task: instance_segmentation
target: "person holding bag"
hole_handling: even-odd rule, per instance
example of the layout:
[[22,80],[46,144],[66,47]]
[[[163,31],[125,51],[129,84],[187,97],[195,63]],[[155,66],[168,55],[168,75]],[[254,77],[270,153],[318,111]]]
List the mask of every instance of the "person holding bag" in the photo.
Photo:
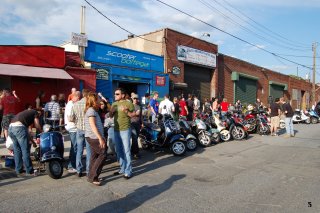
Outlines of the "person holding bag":
[[100,187],[101,183],[98,177],[101,173],[104,162],[107,156],[105,155],[107,148],[106,142],[104,136],[104,131],[102,123],[98,113],[99,106],[98,97],[97,93],[90,92],[87,97],[86,101],[85,114],[85,137],[89,144],[91,149],[90,166],[89,165],[88,182],[89,182]]

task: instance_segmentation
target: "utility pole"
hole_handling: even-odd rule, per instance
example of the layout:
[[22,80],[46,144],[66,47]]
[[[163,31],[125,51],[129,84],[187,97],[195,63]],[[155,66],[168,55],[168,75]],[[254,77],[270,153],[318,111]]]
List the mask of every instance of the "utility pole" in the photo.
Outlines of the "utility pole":
[[315,43],[317,42],[313,43],[312,47],[313,53],[313,72],[312,87],[312,106],[316,101],[316,92],[315,85],[316,69],[316,53],[317,43]]
[[297,77],[299,77],[299,67],[297,65]]
[[[80,33],[83,35],[85,35],[85,11],[86,7],[85,6],[81,6],[81,14],[80,29]],[[80,46],[79,44],[79,52],[82,64],[83,62],[84,64],[84,54],[85,48],[84,46]]]

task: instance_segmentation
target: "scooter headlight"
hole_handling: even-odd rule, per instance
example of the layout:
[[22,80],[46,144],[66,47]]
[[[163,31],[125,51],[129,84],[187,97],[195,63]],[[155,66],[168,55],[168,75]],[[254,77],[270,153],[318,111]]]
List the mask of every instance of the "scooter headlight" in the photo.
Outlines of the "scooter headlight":
[[43,127],[43,132],[49,132],[51,128],[51,125],[47,124],[46,123]]

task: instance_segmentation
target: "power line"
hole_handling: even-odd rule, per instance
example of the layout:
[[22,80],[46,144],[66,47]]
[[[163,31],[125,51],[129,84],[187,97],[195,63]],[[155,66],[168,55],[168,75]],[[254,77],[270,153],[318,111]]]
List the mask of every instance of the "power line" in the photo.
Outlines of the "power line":
[[84,0],[85,2],[100,14],[107,19],[112,23],[124,31],[139,38],[150,42],[157,43],[163,43],[161,42],[155,41],[147,39],[135,34],[121,26],[111,19],[104,14],[89,2],[86,0]]
[[[204,0],[197,0],[208,8],[217,12],[220,14],[230,22],[241,27],[243,29],[249,33],[254,34],[254,35],[262,40],[274,45],[288,49],[298,51],[305,51],[310,49],[311,48],[291,47],[294,45],[290,44],[289,43],[290,46],[283,45],[282,43],[286,43],[288,42],[281,41],[281,43],[277,42],[278,41],[273,41],[264,36],[253,31],[247,27],[241,24],[240,23],[224,13],[215,7],[215,6]],[[247,23],[255,28],[251,23],[243,19],[232,11],[220,4],[218,1],[214,0],[213,1],[220,5],[231,13],[233,14]],[[273,37],[274,40],[274,36],[270,36]]]
[[[310,45],[304,44],[303,44],[299,42],[290,40],[279,34],[269,29],[256,21],[245,14],[243,12],[232,5],[227,1],[225,0],[221,0],[224,2],[230,7],[237,11],[239,13],[243,16],[250,20],[254,23],[259,27],[262,29],[267,30],[265,31],[270,32],[275,35],[282,39],[286,42],[289,41],[293,42],[295,45],[298,44],[300,44],[302,48],[303,47],[307,47]],[[218,3],[216,0],[214,0],[214,1]],[[220,5],[222,5],[221,2]],[[237,16],[237,17],[241,18],[238,16]]]
[[272,55],[300,66],[310,69],[312,69],[312,68],[302,64],[296,62],[289,59],[283,57],[277,54],[256,45],[243,39],[217,27],[198,18],[173,6],[166,3],[160,0],[154,0],[162,4],[188,16],[202,23],[228,35],[234,38],[259,49]]
[[[314,58],[312,56],[298,55],[284,54],[282,54],[278,53],[278,55],[286,56],[293,57],[297,57],[300,58],[298,57],[303,58]],[[318,58],[320,59],[320,55],[319,57],[315,57]]]

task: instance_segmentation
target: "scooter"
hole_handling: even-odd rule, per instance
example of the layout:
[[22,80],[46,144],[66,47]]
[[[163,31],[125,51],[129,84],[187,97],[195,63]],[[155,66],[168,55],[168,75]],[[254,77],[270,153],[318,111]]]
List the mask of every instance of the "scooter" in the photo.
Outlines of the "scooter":
[[311,121],[310,117],[306,115],[303,111],[303,110],[296,109],[294,112],[294,114],[292,118],[292,120],[294,123],[298,123],[303,122],[307,124],[310,124],[311,122]]
[[227,129],[223,124],[217,113],[216,115],[214,115],[212,120],[213,122],[214,127],[216,127],[216,128],[220,133],[220,137],[222,141],[226,141],[225,142],[230,140],[231,139],[231,135],[229,130],[227,130]]
[[45,165],[46,171],[49,176],[54,179],[58,179],[62,177],[63,172],[63,168],[64,156],[63,158],[64,150],[64,142],[63,137],[61,133],[57,131],[61,126],[57,126],[53,128],[51,125],[45,124],[43,127],[43,133],[39,134],[36,142],[40,145],[35,149],[34,155],[35,159],[40,163]]
[[157,117],[157,123],[144,122],[138,138],[139,143],[141,143],[143,148],[145,149],[150,147],[169,148],[175,156],[180,156],[184,155],[187,149],[185,137],[181,133],[173,119],[170,115],[166,115],[163,117],[160,113]]
[[181,132],[184,136],[186,138],[186,142],[187,148],[189,151],[194,151],[197,147],[197,138],[192,134],[192,130],[185,116],[180,116],[178,122],[177,120],[177,125]]
[[311,123],[314,124],[318,123],[320,118],[316,111],[312,110],[311,111],[310,109],[309,114],[311,121]]
[[201,145],[206,147],[211,145],[211,133],[207,131],[207,126],[204,121],[200,119],[200,115],[197,115],[194,119],[193,123],[192,121],[191,123],[192,129],[192,133],[196,135],[197,135],[198,140]]

